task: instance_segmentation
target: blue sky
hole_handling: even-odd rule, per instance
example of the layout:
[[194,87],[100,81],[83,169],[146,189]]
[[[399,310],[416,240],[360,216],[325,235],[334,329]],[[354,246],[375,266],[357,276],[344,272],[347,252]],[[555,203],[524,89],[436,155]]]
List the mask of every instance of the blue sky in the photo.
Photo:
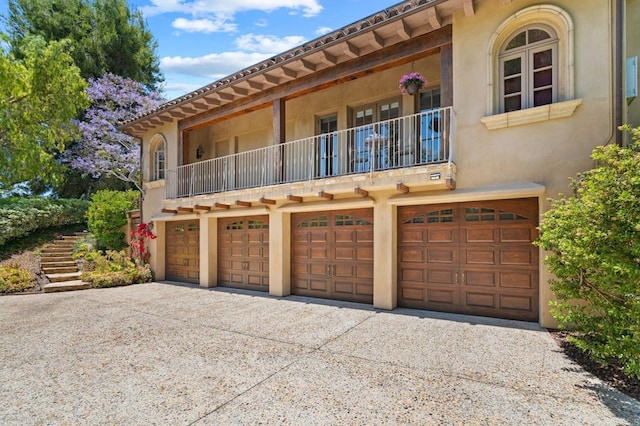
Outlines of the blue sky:
[[[143,11],[149,27],[158,42],[158,53],[165,78],[164,95],[168,100],[173,99],[269,57],[351,23],[399,2],[401,0],[129,0],[130,5]],[[0,14],[5,15],[7,11],[6,0],[0,0]]]
[[142,10],[145,15],[149,27],[158,41],[158,53],[161,60],[161,68],[165,76],[165,96],[170,100],[255,63],[333,30],[349,24],[398,2],[390,0],[134,0],[129,4]]

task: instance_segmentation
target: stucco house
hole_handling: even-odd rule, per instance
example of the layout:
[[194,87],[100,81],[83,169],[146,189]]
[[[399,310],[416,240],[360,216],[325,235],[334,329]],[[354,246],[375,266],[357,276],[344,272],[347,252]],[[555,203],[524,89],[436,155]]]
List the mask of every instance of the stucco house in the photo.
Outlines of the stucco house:
[[[151,242],[151,265],[157,279],[257,290],[281,297],[292,294],[359,302],[383,309],[406,307],[517,319],[554,325],[547,305],[553,297],[542,260],[544,253],[534,245],[540,217],[549,207],[547,199],[569,191],[569,177],[594,166],[590,154],[594,146],[625,141],[616,127],[625,122],[638,123],[637,68],[640,39],[639,0],[407,0],[180,97],[124,124],[123,130],[141,139],[144,194],[143,221],[153,223],[157,238]],[[402,94],[397,85],[402,75],[419,71],[428,82],[414,95]]]

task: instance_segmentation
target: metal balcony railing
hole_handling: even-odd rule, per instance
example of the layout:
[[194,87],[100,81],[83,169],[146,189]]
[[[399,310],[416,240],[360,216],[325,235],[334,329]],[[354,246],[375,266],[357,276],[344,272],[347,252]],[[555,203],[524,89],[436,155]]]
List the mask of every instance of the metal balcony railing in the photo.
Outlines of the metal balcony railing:
[[387,170],[439,163],[452,162],[453,145],[452,130],[452,107],[447,107],[316,136],[182,166],[166,172],[166,199],[171,199],[257,187]]

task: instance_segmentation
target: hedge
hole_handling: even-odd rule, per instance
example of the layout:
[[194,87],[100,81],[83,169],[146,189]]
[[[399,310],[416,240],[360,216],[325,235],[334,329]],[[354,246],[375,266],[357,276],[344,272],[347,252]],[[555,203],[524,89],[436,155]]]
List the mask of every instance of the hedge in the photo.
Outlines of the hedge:
[[23,237],[38,230],[52,227],[82,223],[86,222],[86,214],[89,204],[86,200],[68,199],[38,198],[32,197],[27,198],[15,197],[0,199],[0,246],[10,240]]

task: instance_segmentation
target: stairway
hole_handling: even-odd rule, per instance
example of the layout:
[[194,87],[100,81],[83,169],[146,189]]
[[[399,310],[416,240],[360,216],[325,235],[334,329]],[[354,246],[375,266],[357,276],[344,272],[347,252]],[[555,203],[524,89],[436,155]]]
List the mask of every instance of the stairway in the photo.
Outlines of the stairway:
[[91,288],[88,283],[83,283],[80,279],[81,274],[76,263],[72,258],[73,246],[77,240],[84,233],[76,233],[76,235],[70,236],[64,236],[56,240],[41,251],[41,268],[51,283],[43,286],[44,293],[78,290]]

